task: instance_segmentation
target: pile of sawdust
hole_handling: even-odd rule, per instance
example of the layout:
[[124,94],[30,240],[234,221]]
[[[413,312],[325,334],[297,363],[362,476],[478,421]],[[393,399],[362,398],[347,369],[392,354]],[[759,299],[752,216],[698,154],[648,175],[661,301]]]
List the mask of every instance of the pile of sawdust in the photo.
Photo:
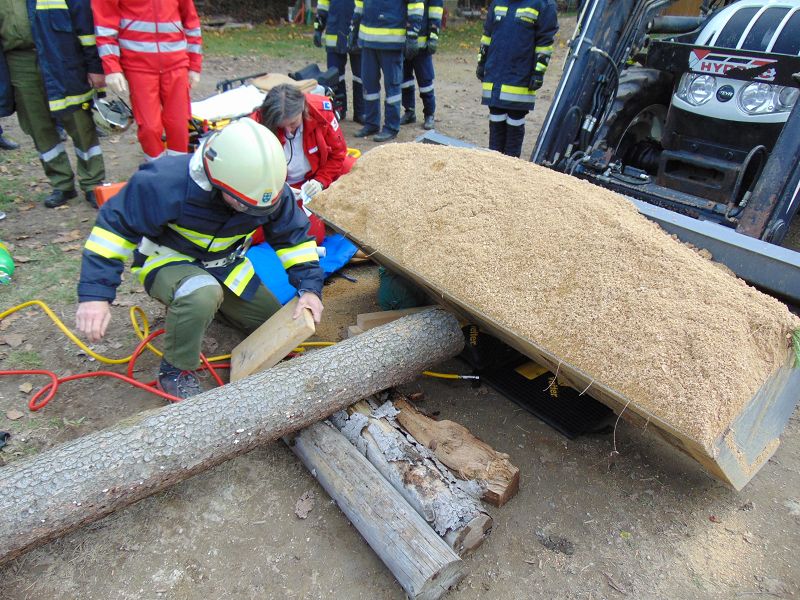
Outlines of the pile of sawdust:
[[787,334],[800,323],[782,303],[755,290],[642,217],[623,196],[569,176],[491,152],[414,144],[390,144],[365,153],[351,173],[314,200],[313,210],[361,241],[415,272],[436,287],[481,310],[514,333],[533,342],[702,443],[709,446],[727,427],[771,373],[787,361]]

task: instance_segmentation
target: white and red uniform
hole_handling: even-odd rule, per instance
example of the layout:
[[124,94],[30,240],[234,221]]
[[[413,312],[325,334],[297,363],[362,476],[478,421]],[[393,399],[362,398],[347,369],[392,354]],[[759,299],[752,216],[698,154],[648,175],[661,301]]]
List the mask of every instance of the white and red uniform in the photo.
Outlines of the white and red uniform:
[[185,153],[188,149],[188,121],[190,117],[190,105],[188,71],[200,72],[202,67],[202,42],[199,18],[192,0],[91,0],[94,18],[97,48],[106,74],[122,72],[128,81],[133,112],[138,128],[138,137],[144,153],[153,160],[165,152],[161,134],[166,133],[168,153]]

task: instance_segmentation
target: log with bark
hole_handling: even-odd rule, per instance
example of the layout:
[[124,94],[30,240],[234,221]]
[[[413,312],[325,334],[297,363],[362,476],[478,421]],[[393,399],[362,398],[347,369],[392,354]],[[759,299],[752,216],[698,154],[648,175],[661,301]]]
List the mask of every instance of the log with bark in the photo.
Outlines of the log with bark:
[[331,421],[383,476],[459,555],[463,556],[477,548],[486,538],[491,530],[492,520],[478,501],[484,491],[478,483],[460,481],[426,448],[402,430],[393,418],[397,412],[389,401],[377,408],[366,401],[360,401],[345,411],[341,411],[331,416]]
[[495,506],[502,506],[519,491],[519,469],[510,462],[509,455],[497,451],[475,436],[460,424],[447,420],[436,421],[420,413],[410,402],[401,398],[393,403],[399,413],[396,418],[399,422],[416,440],[430,449],[440,461],[455,472],[460,478],[484,481],[485,489],[483,500]]
[[437,535],[415,510],[342,434],[328,423],[317,423],[300,432],[294,439],[287,440],[289,445],[393,574],[411,600],[437,600],[466,575],[464,564],[447,543]]
[[422,370],[458,354],[463,346],[463,337],[456,318],[442,310],[433,310],[410,316],[328,348],[282,363],[270,369],[174,405],[139,414],[110,428],[74,440],[26,460],[17,461],[0,469],[0,564],[28,550],[265,443],[312,424],[358,400],[416,377]]

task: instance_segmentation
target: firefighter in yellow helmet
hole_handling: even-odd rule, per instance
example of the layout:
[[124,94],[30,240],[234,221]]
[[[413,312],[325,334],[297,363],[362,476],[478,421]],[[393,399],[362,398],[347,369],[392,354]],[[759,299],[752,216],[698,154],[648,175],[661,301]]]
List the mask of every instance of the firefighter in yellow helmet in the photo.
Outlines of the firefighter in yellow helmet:
[[103,205],[85,246],[78,292],[77,329],[91,341],[98,341],[105,334],[110,318],[110,308],[127,257],[133,256],[132,270],[150,295],[167,306],[163,347],[164,357],[157,378],[159,389],[183,399],[202,391],[194,371],[199,367],[202,337],[217,312],[225,322],[251,333],[281,307],[279,301],[264,287],[249,260],[244,255],[251,233],[261,226],[267,241],[274,247],[300,297],[295,319],[307,308],[318,323],[323,309],[321,301],[323,279],[314,238],[308,234],[309,222],[286,183],[286,162],[282,146],[273,133],[247,117],[234,122],[207,139],[193,155],[167,156],[143,165],[122,190]]

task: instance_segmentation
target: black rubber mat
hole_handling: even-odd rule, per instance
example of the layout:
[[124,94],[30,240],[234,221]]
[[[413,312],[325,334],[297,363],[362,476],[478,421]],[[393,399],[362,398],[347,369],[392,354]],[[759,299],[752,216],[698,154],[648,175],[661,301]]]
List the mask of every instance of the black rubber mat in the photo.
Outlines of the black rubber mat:
[[610,428],[614,414],[611,409],[587,395],[582,395],[572,388],[559,385],[551,372],[537,374],[525,368],[532,361],[497,339],[469,327],[464,329],[468,347],[461,355],[481,377],[482,382],[490,386],[570,439],[592,433],[601,433]]

